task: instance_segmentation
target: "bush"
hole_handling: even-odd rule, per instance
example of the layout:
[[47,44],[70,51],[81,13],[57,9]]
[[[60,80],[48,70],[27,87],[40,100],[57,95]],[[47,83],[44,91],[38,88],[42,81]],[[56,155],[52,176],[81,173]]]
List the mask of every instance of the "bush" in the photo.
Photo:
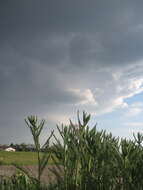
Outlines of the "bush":
[[[26,121],[32,133],[37,153],[38,161],[38,178],[33,178],[25,171],[21,167],[17,166],[23,173],[25,175],[15,176],[9,179],[1,179],[0,184],[0,189],[3,190],[17,190],[15,189],[24,190],[93,190],[143,190],[143,149],[142,145],[143,139],[143,135],[139,133],[135,136],[134,134],[134,140],[121,139],[113,137],[111,133],[107,135],[106,131],[97,131],[96,125],[91,128],[88,124],[90,120],[90,115],[83,112],[82,122],[78,114],[78,125],[74,125],[71,120],[69,126],[57,126],[59,133],[63,140],[56,139],[58,138],[52,132],[50,136],[47,140],[44,146],[45,150],[45,155],[40,159],[39,154],[41,148],[39,141],[39,136],[43,127],[44,123],[43,121],[38,125],[37,117],[31,116]],[[51,169],[56,177],[55,183],[51,183],[48,187],[44,187],[41,182],[41,175],[47,163],[48,163],[49,155],[51,156],[55,164],[56,169]],[[49,139],[53,136],[56,142],[52,145],[52,154],[49,153]]]
[[[143,137],[139,132],[134,141],[123,139],[116,138],[111,135],[113,134],[107,134],[106,131],[97,131],[96,125],[91,128],[88,124],[90,120],[90,115],[83,113],[82,123],[78,114],[78,125],[74,125],[71,121],[69,126],[65,126],[59,127],[58,125],[58,130],[62,138],[63,142],[60,141],[54,136],[57,142],[55,145],[55,154],[60,162],[64,169],[63,178],[59,180],[59,188],[66,190],[90,190],[94,189],[101,190],[123,190],[133,190],[137,189],[139,190],[143,189],[143,149],[142,145]],[[57,178],[59,178],[59,174],[56,171]],[[58,168],[58,161],[57,166]]]

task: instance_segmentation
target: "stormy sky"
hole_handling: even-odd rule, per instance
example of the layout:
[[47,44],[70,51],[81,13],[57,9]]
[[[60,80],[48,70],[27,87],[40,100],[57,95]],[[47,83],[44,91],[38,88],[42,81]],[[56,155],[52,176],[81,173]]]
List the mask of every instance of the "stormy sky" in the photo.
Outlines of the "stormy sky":
[[69,118],[75,119],[78,110],[82,113],[83,109],[92,115],[91,123],[98,123],[98,129],[105,129],[117,136],[131,138],[133,132],[142,132],[143,122],[143,61],[143,2],[139,0],[45,0],[0,0],[0,144],[7,143],[31,142],[31,136],[25,125],[24,120],[28,115],[37,115],[41,118],[46,118],[46,127],[43,138],[58,124],[63,123],[67,123]]

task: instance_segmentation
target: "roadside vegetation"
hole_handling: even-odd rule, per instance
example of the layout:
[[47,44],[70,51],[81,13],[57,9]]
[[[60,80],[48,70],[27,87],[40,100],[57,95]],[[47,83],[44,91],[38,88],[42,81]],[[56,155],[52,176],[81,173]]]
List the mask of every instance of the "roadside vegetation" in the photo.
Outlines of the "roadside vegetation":
[[[35,177],[31,176],[29,172],[25,170],[22,166],[17,163],[14,164],[19,173],[9,178],[5,177],[1,177],[0,182],[0,189],[3,190],[70,190],[142,190],[143,188],[143,135],[139,133],[134,136],[134,140],[120,139],[108,134],[104,130],[100,131],[97,130],[96,125],[91,128],[88,124],[90,120],[90,116],[84,112],[81,120],[78,113],[78,123],[74,124],[71,120],[69,126],[57,126],[57,128],[62,140],[58,140],[53,130],[42,147],[40,146],[39,138],[45,122],[44,120],[38,121],[37,117],[33,116],[28,117],[25,121],[31,132],[33,139],[36,151],[34,155],[37,161],[37,176]],[[51,159],[55,166],[49,170],[55,175],[55,180],[50,182],[47,184],[43,184],[41,180],[41,175],[48,164],[50,164]],[[52,149],[51,152],[50,145],[51,138],[54,138]],[[44,147],[44,151],[41,155],[41,151]]]

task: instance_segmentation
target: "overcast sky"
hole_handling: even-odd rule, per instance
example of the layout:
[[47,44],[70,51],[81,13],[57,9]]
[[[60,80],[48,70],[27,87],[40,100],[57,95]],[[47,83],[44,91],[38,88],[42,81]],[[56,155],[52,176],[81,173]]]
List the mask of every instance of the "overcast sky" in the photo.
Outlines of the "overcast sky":
[[131,138],[133,132],[142,131],[143,127],[143,48],[143,2],[139,0],[53,0],[0,0],[0,144],[4,143],[31,142],[31,136],[25,125],[24,120],[27,116],[33,114],[46,119],[46,127],[44,136],[59,123],[67,123],[69,118],[75,119],[77,110],[84,110],[92,114],[92,123],[98,123],[98,129],[105,129],[117,136]]

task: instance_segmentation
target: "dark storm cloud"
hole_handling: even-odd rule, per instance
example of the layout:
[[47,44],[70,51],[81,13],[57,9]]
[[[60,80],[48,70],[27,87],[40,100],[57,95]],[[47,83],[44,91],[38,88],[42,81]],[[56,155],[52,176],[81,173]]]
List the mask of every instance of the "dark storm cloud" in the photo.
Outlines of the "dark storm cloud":
[[[82,37],[79,35],[71,41],[69,52],[74,63],[78,64],[78,63],[91,59],[95,61],[95,55],[97,60],[98,61],[112,63],[116,64],[115,62],[119,63],[128,62],[134,58],[139,60],[142,56],[142,31],[134,31],[142,22],[142,10],[141,8],[143,3],[140,1],[132,2],[134,1],[113,1],[111,0],[107,2],[103,1],[94,1],[92,0],[88,1],[84,0],[74,1],[67,1],[64,0],[60,1],[9,1],[5,1],[0,4],[2,4],[0,13],[1,33],[1,40],[17,49],[26,56],[30,56],[41,59],[52,64],[61,60],[66,56],[67,48],[66,44],[55,44],[56,47],[42,47],[42,45],[37,42],[37,38],[46,36],[46,39],[51,37],[51,35],[67,35],[67,33],[77,32],[82,33]],[[90,47],[92,51],[89,51],[90,42],[86,36],[91,34],[97,38],[92,39],[95,41],[94,46]],[[101,51],[97,51],[97,43],[100,45]],[[47,43],[51,44],[47,39]]]
[[[101,87],[105,87],[107,96],[114,98],[116,89],[114,85],[117,85],[115,80],[111,91],[104,86],[105,81],[110,80],[114,80],[111,72],[107,73],[101,77],[99,69],[107,68],[112,71],[113,66],[119,66],[122,64],[121,68],[125,65],[131,65],[138,61],[142,60],[143,40],[142,34],[143,32],[142,10],[143,2],[139,1],[93,0],[51,0],[44,0],[40,1],[36,0],[12,0],[0,1],[0,133],[2,141],[6,142],[2,136],[7,133],[9,128],[9,137],[11,141],[15,138],[14,132],[17,131],[17,136],[21,134],[23,118],[27,115],[33,113],[40,114],[44,112],[55,114],[60,113],[60,109],[65,113],[70,113],[71,108],[70,105],[74,105],[82,102],[90,102],[94,101],[92,97],[97,92],[103,94]],[[102,102],[100,98],[96,97],[98,102]],[[10,137],[12,131],[14,135]]]

